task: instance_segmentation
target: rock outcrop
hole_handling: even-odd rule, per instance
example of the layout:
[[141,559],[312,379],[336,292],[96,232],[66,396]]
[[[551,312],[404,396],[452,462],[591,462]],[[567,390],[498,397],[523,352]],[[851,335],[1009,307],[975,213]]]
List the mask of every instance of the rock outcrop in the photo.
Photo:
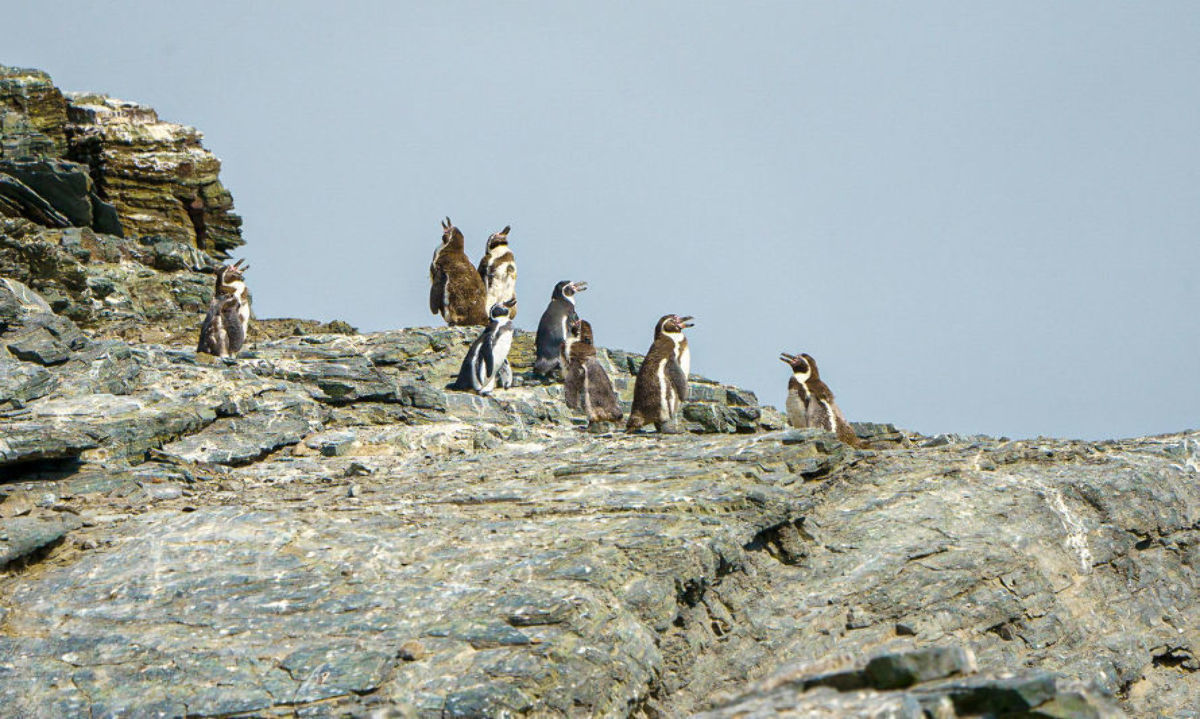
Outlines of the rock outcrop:
[[[1200,433],[1098,443],[947,436],[925,437],[884,424],[855,425],[869,449],[853,450],[828,433],[791,430],[750,392],[693,375],[682,436],[595,434],[563,404],[560,385],[531,375],[532,336],[519,332],[511,357],[518,384],[489,398],[447,390],[475,329],[418,328],[361,335],[342,323],[263,319],[236,360],[197,355],[192,348],[220,247],[190,239],[196,223],[128,185],[139,166],[172,196],[216,168],[194,152],[194,131],[161,129],[147,112],[108,99],[64,99],[40,72],[0,72],[0,148],[47,162],[83,162],[96,194],[116,208],[126,237],[83,224],[85,203],[67,206],[45,187],[8,175],[45,204],[0,217],[0,702],[5,716],[604,716],[1055,717],[1186,716],[1199,701]],[[125,123],[176,148],[172,159],[147,164],[121,153]],[[599,350],[626,407],[640,355]],[[159,229],[140,236],[138,213]],[[140,135],[123,147],[150,147]]]
[[232,197],[219,181],[220,161],[201,145],[201,134],[193,128],[160,120],[153,108],[92,93],[62,94],[44,72],[0,66],[0,215],[26,219],[51,228],[89,228],[99,233],[141,239],[147,246],[163,239],[193,247],[219,258],[242,243],[239,217],[232,212]]

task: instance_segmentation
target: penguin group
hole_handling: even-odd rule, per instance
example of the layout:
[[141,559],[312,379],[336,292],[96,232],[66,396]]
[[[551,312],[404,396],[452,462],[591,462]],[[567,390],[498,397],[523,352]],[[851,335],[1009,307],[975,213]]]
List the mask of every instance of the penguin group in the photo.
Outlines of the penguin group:
[[[489,236],[478,266],[467,257],[464,235],[447,216],[442,222],[442,237],[429,266],[429,310],[453,326],[480,326],[484,328],[470,346],[449,389],[475,392],[484,396],[513,386],[513,374],[508,359],[514,336],[513,322],[517,313],[516,285],[517,267],[509,241],[510,225]],[[590,427],[604,431],[625,418],[612,382],[597,356],[591,323],[578,317],[576,295],[588,289],[588,282],[564,280],[554,285],[549,302],[538,323],[533,371],[544,379],[560,373],[565,404],[586,415]],[[693,317],[667,313],[656,322],[652,343],[635,378],[632,406],[624,429],[630,434],[652,424],[660,435],[680,432],[678,417],[688,397],[690,351],[684,330],[694,326]],[[821,379],[812,355],[782,353],[780,359],[791,368],[786,405],[789,424],[798,428],[816,428],[830,431],[849,446],[863,446],[835,402],[833,393]],[[200,332],[197,351],[224,357],[235,356],[245,342],[250,315],[249,298],[244,280],[244,260],[217,268],[214,295]]]

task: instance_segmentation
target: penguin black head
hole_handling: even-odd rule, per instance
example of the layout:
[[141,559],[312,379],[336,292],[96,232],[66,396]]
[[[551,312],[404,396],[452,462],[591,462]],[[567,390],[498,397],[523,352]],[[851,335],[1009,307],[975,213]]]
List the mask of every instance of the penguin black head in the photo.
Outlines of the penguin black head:
[[488,239],[486,249],[489,251],[499,246],[506,245],[508,244],[508,234],[510,231],[510,226],[506,225],[502,230],[491,235]]
[[556,284],[552,293],[552,299],[561,299],[574,303],[574,295],[587,289],[588,282],[584,281],[573,282],[571,281],[561,281]]
[[819,378],[817,367],[814,359],[809,355],[805,353],[798,355],[793,355],[786,353],[781,353],[780,359],[791,367],[794,375],[801,381],[806,381],[810,378]]
[[245,259],[240,259],[231,265],[223,265],[216,269],[216,287],[219,294],[227,288],[243,280],[245,271],[249,269],[249,265],[243,265]]
[[683,317],[673,314],[663,315],[656,325],[655,334],[657,336],[661,334],[681,334],[683,330],[695,326],[691,321],[694,317],[688,316]]
[[580,319],[576,319],[569,322],[568,330],[572,338],[581,343],[587,345],[594,345],[592,329],[590,323],[585,320]]
[[464,247],[464,238],[462,233],[458,228],[454,226],[449,217],[446,217],[442,224],[443,229],[442,242],[443,248],[457,249],[461,251]]
[[515,297],[505,302],[498,302],[493,304],[489,312],[491,319],[502,319],[510,317],[514,308],[516,307],[517,301]]

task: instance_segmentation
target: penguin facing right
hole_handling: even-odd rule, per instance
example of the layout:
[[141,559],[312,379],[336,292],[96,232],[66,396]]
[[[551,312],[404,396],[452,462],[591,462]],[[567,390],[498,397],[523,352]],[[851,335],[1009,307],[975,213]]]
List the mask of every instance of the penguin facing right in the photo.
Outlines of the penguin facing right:
[[442,222],[443,230],[441,244],[435,252],[430,267],[430,278],[431,284],[429,302],[431,313],[440,314],[449,325],[488,325],[488,308],[485,304],[486,292],[483,280],[466,254],[463,233],[447,218]]
[[618,422],[624,417],[610,379],[597,358],[591,327],[588,321],[577,319],[569,323],[569,334],[562,346],[562,363],[564,379],[564,399],[569,408],[585,413],[590,423]]
[[507,358],[512,344],[514,331],[510,312],[516,303],[515,297],[504,303],[496,303],[491,307],[489,324],[470,347],[461,365],[457,379],[447,388],[458,390],[473,390],[484,397],[492,392],[498,382],[505,390],[512,386],[512,372]]
[[575,294],[587,290],[587,282],[560,281],[555,285],[550,302],[540,319],[535,339],[536,351],[534,370],[538,375],[549,376],[555,368],[561,365],[561,346],[568,333],[568,322],[578,318],[575,309]]
[[834,432],[840,441],[853,447],[862,448],[861,442],[835,402],[833,392],[820,378],[815,360],[808,354],[793,355],[781,352],[780,359],[792,368],[792,376],[789,381],[786,407],[789,423],[795,428],[817,428]]
[[247,288],[244,281],[244,273],[250,265],[243,265],[243,259],[231,265],[223,265],[217,269],[213,299],[201,328],[196,351],[223,357],[235,356],[243,345],[248,332],[250,313],[250,302]]
[[[484,281],[486,289],[486,306],[490,308],[495,304],[515,298],[515,284],[517,277],[517,270],[514,257],[508,242],[509,226],[505,226],[502,230],[491,235],[488,239],[484,254],[478,266],[478,272]],[[514,306],[509,316],[514,320],[517,312]]]
[[659,433],[678,433],[679,429],[670,425],[688,395],[688,374],[690,370],[690,352],[682,330],[693,326],[692,318],[669,314],[660,318],[655,328],[655,338],[642,363],[635,381],[633,404],[625,431],[629,433],[635,432],[645,425],[654,423]]

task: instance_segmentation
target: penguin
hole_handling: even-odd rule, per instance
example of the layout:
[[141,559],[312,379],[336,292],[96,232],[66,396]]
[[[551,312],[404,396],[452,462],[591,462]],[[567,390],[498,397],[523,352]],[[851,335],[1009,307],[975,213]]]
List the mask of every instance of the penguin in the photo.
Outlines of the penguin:
[[569,322],[569,333],[562,345],[561,362],[564,378],[564,397],[568,407],[586,414],[590,423],[619,422],[623,417],[615,391],[609,377],[597,357],[591,326],[587,321],[576,319]]
[[488,324],[488,309],[485,304],[486,290],[482,279],[466,255],[463,234],[447,217],[442,223],[443,233],[440,247],[435,251],[430,267],[431,286],[429,300],[431,313],[440,314],[449,325],[472,325],[479,326]]
[[250,316],[250,300],[247,288],[243,280],[245,272],[249,267],[243,258],[232,265],[223,265],[217,269],[214,293],[207,315],[202,325],[196,351],[223,357],[236,355],[243,345],[247,335]]
[[635,381],[633,404],[627,424],[626,431],[630,433],[635,432],[645,425],[653,423],[660,433],[677,433],[679,429],[668,426],[688,396],[688,377],[690,370],[690,351],[682,330],[693,326],[692,318],[670,314],[663,317],[656,323],[654,340],[642,363]]
[[[508,243],[509,226],[505,226],[502,230],[491,235],[488,239],[484,254],[478,266],[478,271],[485,284],[486,290],[486,306],[490,308],[495,304],[515,298],[515,284],[517,277],[517,270],[514,257]],[[515,306],[510,313],[510,318],[515,320],[517,312]]]
[[512,344],[514,330],[510,311],[517,304],[514,297],[507,302],[493,304],[490,311],[490,322],[481,334],[471,345],[462,363],[457,379],[448,388],[462,391],[474,390],[481,395],[489,395],[495,387],[498,379],[501,388],[508,389],[512,384],[512,372],[507,358]]
[[792,376],[788,384],[786,407],[789,423],[795,428],[818,428],[834,432],[841,442],[860,449],[862,444],[834,400],[833,392],[820,378],[815,360],[808,354],[793,355],[781,352],[780,359],[792,368]]
[[561,346],[567,335],[568,322],[578,319],[575,309],[575,295],[587,289],[587,282],[560,281],[554,287],[549,305],[541,317],[535,339],[536,351],[534,370],[538,375],[549,376],[555,368],[561,365]]

